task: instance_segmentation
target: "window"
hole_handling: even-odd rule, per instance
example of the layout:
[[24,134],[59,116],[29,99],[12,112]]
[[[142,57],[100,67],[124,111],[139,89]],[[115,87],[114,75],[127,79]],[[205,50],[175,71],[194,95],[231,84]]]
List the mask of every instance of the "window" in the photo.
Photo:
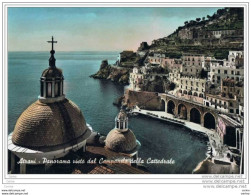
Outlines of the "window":
[[227,70],[224,70],[224,74],[227,74]]
[[233,103],[231,101],[229,105],[232,107],[233,105]]
[[231,74],[234,74],[234,71],[231,71]]
[[50,97],[52,96],[52,90],[51,83],[48,83],[47,86],[47,96]]
[[40,81],[40,86],[41,86],[40,90],[41,88],[40,95],[42,98],[44,96],[43,92],[44,90],[44,86],[45,88],[43,81]]
[[56,81],[55,86],[55,95],[56,97],[59,96],[59,92],[58,94],[59,91],[58,84]]
[[220,74],[220,70],[218,70],[219,75]]
[[233,109],[230,109],[230,113],[233,113]]

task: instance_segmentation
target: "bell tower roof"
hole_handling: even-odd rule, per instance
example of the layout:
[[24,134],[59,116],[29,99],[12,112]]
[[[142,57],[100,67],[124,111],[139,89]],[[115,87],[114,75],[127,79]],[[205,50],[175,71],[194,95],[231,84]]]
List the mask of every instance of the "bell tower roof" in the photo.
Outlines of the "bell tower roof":
[[54,43],[57,43],[52,36],[52,37],[51,41],[47,41],[47,42],[52,44],[52,48],[50,52],[51,55],[49,59],[49,67],[43,71],[43,72],[40,79],[40,94],[39,98],[40,102],[47,103],[52,103],[64,100],[65,96],[63,92],[64,92],[64,87],[63,89],[64,83],[64,77],[61,69],[57,68],[56,65],[56,60],[54,56],[55,52],[54,47]]

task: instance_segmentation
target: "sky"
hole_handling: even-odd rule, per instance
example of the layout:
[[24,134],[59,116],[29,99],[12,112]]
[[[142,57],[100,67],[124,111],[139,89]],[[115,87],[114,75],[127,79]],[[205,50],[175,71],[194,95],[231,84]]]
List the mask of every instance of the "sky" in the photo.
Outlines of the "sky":
[[195,20],[196,18],[211,15],[219,9],[215,7],[187,8],[180,7],[178,8],[165,7],[167,8],[127,7],[116,7],[110,8],[106,7],[63,7],[59,8],[53,7],[8,7],[8,51],[48,51],[51,47],[46,41],[50,40],[52,35],[58,43],[54,46],[56,51],[113,51],[132,50],[136,51],[142,41],[145,41],[151,44],[152,40],[164,37],[172,33],[178,27],[184,25],[184,21],[191,20]]

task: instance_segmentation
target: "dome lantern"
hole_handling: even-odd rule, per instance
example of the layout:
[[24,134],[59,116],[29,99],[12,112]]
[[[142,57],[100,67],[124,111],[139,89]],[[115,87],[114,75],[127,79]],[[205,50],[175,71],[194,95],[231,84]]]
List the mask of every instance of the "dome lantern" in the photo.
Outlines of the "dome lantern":
[[128,129],[128,119],[127,115],[124,110],[121,109],[118,115],[116,116],[115,121],[115,128],[119,131],[124,132],[122,131],[127,131]]
[[62,73],[62,70],[57,68],[55,64],[56,60],[54,56],[55,52],[54,47],[54,43],[57,43],[52,36],[52,40],[51,41],[47,41],[48,43],[52,43],[52,48],[50,52],[51,55],[49,59],[49,68],[45,69],[42,74],[40,80],[40,92],[39,101],[43,103],[51,103],[61,101],[65,98],[63,86],[64,84],[64,77]]

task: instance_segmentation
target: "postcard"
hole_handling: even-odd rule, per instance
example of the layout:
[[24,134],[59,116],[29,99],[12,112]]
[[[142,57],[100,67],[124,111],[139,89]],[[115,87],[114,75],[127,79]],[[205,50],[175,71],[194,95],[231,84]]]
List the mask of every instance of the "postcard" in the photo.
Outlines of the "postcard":
[[245,193],[248,171],[248,146],[246,113],[247,109],[246,93],[247,59],[247,8],[245,3],[234,6],[222,4],[189,6],[168,4],[156,6],[149,5],[119,4],[53,4],[34,3],[30,5],[6,3],[4,8],[5,26],[4,64],[6,97],[5,102],[6,122],[3,135],[5,179],[17,179],[35,182],[37,178],[44,179],[90,178],[97,179],[108,178],[127,183],[127,179],[153,178],[167,182],[174,178],[207,185],[210,181],[219,188],[231,179],[237,183],[239,192]]

